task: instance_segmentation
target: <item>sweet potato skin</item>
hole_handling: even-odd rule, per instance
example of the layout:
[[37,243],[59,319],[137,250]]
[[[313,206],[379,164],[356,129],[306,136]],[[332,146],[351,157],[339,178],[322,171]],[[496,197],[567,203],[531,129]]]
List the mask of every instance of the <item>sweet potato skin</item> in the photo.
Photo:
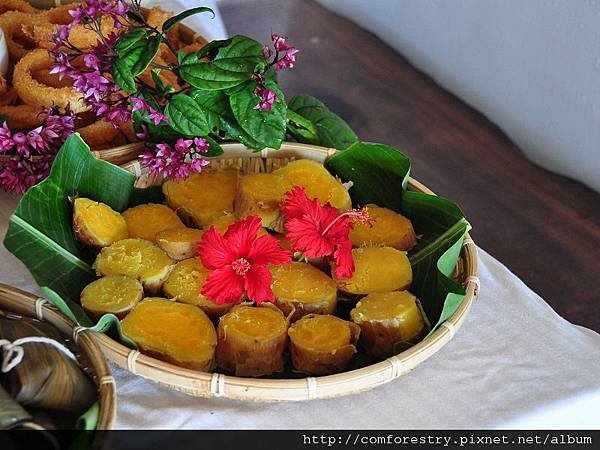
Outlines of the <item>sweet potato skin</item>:
[[[395,344],[404,341],[416,342],[428,331],[428,323],[415,296],[405,291],[398,291],[389,293],[374,293],[363,298],[351,312],[351,318],[361,329],[360,345],[369,354],[378,358],[383,359],[393,355]],[[403,312],[402,316],[376,319],[360,314],[361,305],[365,302],[374,301],[381,301],[382,297],[388,295],[396,297],[407,305],[407,309]]]
[[345,322],[350,329],[350,342],[331,351],[325,351],[309,348],[302,345],[294,339],[294,331],[301,321],[310,320],[318,315],[311,314],[303,317],[300,321],[293,324],[288,331],[290,339],[290,353],[295,370],[311,375],[325,375],[342,372],[347,367],[353,356],[357,351],[356,345],[358,341],[361,330],[355,323],[345,321],[335,316],[327,316]]
[[218,366],[227,371],[232,372],[237,376],[244,376],[255,377],[269,375],[273,373],[283,371],[285,362],[284,353],[287,346],[288,337],[287,332],[287,322],[280,311],[276,308],[269,305],[264,305],[257,308],[268,308],[278,315],[279,324],[276,333],[265,339],[253,338],[234,331],[229,322],[237,314],[244,314],[244,309],[253,307],[245,305],[238,305],[220,319],[217,329],[218,342],[216,356]]
[[198,243],[202,237],[203,231],[198,229],[189,228],[174,228],[161,231],[156,234],[156,242],[159,247],[167,253],[167,255],[173,259],[178,261],[194,257],[196,254],[196,248]]

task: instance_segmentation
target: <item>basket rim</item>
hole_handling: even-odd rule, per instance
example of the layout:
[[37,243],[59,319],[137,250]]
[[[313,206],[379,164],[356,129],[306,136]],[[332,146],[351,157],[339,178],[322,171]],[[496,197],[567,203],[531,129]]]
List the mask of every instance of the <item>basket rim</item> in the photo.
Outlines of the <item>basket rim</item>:
[[[195,396],[212,396],[255,401],[305,400],[327,398],[360,392],[390,381],[408,372],[444,346],[454,335],[465,319],[479,290],[477,247],[467,232],[460,252],[465,262],[465,271],[464,275],[466,295],[458,309],[431,335],[409,349],[399,354],[365,367],[331,375],[293,379],[272,379],[231,376],[215,372],[211,373],[182,368],[132,350],[103,334],[94,334],[108,359],[132,373]],[[222,144],[224,154],[212,159],[284,157],[288,155],[316,160],[322,163],[329,157],[340,151],[336,149],[298,143],[284,142],[279,150],[265,149],[259,152],[251,152],[241,143]],[[113,155],[121,154],[136,155],[144,143],[135,143],[107,150]],[[143,172],[136,158],[120,166],[136,174],[138,180]],[[437,195],[417,180],[409,177],[409,188],[432,195]],[[96,156],[107,156],[106,152],[98,152]]]
[[71,341],[85,354],[92,366],[93,372],[91,377],[97,388],[100,405],[96,430],[112,429],[116,418],[116,383],[99,344],[89,331],[77,326],[46,299],[6,284],[0,282],[0,309],[13,316],[30,318],[51,324],[59,331],[61,335]]

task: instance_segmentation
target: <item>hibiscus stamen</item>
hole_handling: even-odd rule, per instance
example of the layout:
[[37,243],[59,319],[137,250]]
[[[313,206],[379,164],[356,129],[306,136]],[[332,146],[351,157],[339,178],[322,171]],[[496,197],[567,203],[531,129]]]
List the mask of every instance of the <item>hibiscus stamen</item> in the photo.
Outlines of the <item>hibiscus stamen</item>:
[[238,275],[243,276],[250,270],[251,266],[249,262],[249,261],[244,258],[238,258],[231,263],[231,266],[234,272]]
[[333,227],[334,224],[346,217],[350,218],[353,222],[358,223],[365,224],[371,227],[373,223],[373,219],[370,217],[367,206],[361,209],[352,209],[341,214],[336,217],[325,229],[320,235],[325,236],[329,230]]

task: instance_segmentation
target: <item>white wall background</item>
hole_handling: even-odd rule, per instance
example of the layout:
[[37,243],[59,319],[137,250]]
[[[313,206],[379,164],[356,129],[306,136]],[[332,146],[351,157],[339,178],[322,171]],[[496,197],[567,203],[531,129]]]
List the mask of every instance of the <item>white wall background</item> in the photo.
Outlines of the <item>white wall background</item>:
[[486,115],[506,132],[532,160],[551,170],[573,177],[600,191],[600,1],[589,0],[318,0],[327,7],[353,20],[397,49],[417,67],[430,75],[440,84]]

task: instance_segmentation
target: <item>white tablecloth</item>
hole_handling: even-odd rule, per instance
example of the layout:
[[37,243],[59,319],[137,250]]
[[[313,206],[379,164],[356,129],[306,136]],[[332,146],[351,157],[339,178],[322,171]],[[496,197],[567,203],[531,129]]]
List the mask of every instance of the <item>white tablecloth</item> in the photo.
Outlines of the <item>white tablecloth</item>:
[[[118,401],[117,428],[229,428],[469,428],[600,428],[600,335],[588,329],[573,325],[560,317],[540,298],[499,262],[480,250],[481,293],[468,318],[453,340],[440,351],[410,373],[393,382],[364,393],[336,399],[296,403],[258,404],[221,399],[199,399],[167,389],[112,366],[117,381]],[[0,251],[0,281],[37,293],[34,281],[22,264],[2,247]],[[199,17],[191,19],[191,25],[213,38],[222,38],[226,32],[219,19],[212,21]],[[16,198],[0,192],[0,235],[4,236],[9,216],[17,202]],[[178,10],[174,1],[160,2],[165,9]]]

